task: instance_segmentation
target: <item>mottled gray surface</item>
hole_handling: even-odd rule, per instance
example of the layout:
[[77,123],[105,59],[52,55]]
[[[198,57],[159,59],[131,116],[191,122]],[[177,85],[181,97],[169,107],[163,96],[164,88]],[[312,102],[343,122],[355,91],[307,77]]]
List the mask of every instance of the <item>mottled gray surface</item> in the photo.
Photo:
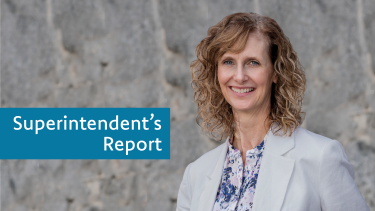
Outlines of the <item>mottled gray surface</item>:
[[1,52],[0,99],[2,107],[171,107],[171,160],[1,160],[1,211],[48,210],[66,211],[71,210],[99,211],[104,210],[175,210],[178,188],[186,165],[218,144],[201,134],[195,122],[196,108],[189,83],[190,79],[189,64],[195,57],[195,47],[206,35],[207,29],[227,15],[236,12],[257,12],[275,19],[290,39],[306,71],[307,87],[303,110],[307,112],[303,127],[322,135],[339,140],[343,145],[356,172],[355,179],[371,210],[375,210],[375,2],[370,0],[243,0],[230,2],[222,0],[183,1],[167,0],[79,0],[1,0]]

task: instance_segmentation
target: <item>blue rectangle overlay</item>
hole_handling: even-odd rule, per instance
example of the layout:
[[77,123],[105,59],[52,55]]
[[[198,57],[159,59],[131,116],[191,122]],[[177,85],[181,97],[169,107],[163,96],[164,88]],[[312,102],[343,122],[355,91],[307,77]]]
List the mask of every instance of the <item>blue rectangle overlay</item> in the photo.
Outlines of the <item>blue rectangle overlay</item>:
[[0,140],[1,144],[0,149],[0,159],[170,159],[170,108],[0,108]]

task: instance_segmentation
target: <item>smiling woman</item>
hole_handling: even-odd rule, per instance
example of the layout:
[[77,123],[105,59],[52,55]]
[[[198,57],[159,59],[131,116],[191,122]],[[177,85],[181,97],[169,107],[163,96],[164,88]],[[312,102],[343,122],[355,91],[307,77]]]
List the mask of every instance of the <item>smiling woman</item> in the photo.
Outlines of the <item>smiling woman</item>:
[[[250,110],[266,113],[267,119],[257,115],[264,123],[264,130],[268,130],[270,124],[274,122],[277,126],[273,132],[282,130],[284,134],[292,131],[302,124],[303,114],[301,110],[306,81],[302,66],[288,39],[276,22],[272,19],[260,16],[255,17],[254,12],[244,17],[227,16],[216,25],[211,27],[208,31],[208,36],[199,43],[196,50],[197,59],[191,63],[192,85],[194,92],[195,100],[198,105],[197,123],[201,125],[202,129],[215,139],[221,140],[234,132],[235,113],[244,109],[232,109],[232,106],[244,106],[254,103]],[[245,98],[237,98],[247,95],[241,93],[253,87],[254,96],[250,102]],[[230,98],[229,93],[240,93],[236,98]],[[240,104],[228,102],[235,99],[240,101]],[[231,80],[228,84],[224,85],[222,80]]]
[[354,171],[340,142],[314,133],[301,127],[304,114],[301,110],[306,81],[303,69],[291,44],[275,20],[271,18],[253,13],[236,13],[226,17],[217,24],[209,28],[207,35],[196,47],[197,60],[191,63],[192,85],[195,100],[198,106],[197,122],[208,135],[218,140],[227,137],[225,143],[205,154],[187,166],[178,192],[177,210],[212,210],[216,211],[227,210],[267,211],[292,210],[369,210],[354,181]]
[[[231,105],[232,109],[236,116],[253,121],[255,117],[259,120],[255,122],[261,122],[266,119],[270,111],[270,102],[272,89],[272,83],[277,83],[277,76],[274,72],[272,63],[267,50],[267,42],[260,33],[259,31],[249,34],[244,50],[237,54],[229,52],[226,52],[218,62],[218,79],[222,93],[227,102]],[[239,142],[234,142],[234,146],[239,149],[243,147],[237,143]],[[250,149],[254,148],[249,141],[248,148]],[[245,163],[245,153],[243,157],[244,165]],[[247,150],[242,150],[244,154]],[[256,116],[252,115],[256,112]]]

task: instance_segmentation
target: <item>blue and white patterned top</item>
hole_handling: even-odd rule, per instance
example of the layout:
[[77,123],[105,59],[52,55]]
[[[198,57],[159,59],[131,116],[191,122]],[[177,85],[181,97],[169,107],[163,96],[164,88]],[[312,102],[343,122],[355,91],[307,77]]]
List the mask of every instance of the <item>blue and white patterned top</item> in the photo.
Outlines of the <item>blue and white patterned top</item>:
[[265,143],[267,139],[267,134],[261,144],[246,152],[246,157],[245,168],[243,172],[243,163],[240,150],[236,149],[233,145],[233,136],[232,134],[228,142],[228,150],[224,164],[224,165],[221,183],[218,190],[214,206],[212,211],[251,211],[253,206],[253,199],[255,192],[256,185]]

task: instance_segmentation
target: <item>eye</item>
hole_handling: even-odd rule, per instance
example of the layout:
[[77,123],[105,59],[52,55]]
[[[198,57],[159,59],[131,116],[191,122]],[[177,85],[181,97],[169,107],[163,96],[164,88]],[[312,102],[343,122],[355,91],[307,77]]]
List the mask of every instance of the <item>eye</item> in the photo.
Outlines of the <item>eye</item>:
[[228,60],[223,61],[223,64],[228,64],[228,65],[232,64],[232,61]]
[[256,65],[256,66],[260,64],[256,61],[250,61],[251,66],[252,65]]

